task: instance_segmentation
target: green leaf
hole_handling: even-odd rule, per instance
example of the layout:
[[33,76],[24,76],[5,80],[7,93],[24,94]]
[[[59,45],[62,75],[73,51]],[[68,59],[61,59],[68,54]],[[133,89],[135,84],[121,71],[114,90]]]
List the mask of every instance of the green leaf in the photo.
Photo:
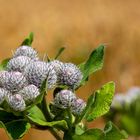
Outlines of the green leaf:
[[113,97],[115,90],[115,84],[112,82],[108,82],[110,83],[105,84],[101,89],[96,91],[95,94],[95,100],[89,111],[86,115],[85,117],[87,121],[91,121],[105,114],[109,111],[110,107]]
[[30,121],[36,124],[41,126],[54,127],[58,127],[59,128],[60,127],[66,129],[67,129],[67,125],[66,121],[62,120],[61,121],[57,121],[47,122],[44,115],[43,114],[40,109],[36,106],[34,107],[29,110],[28,109],[28,114],[26,116]]
[[128,137],[129,136],[125,133],[127,132],[121,131],[111,122],[108,122],[105,127],[104,130],[105,136],[103,140],[112,140],[113,137],[113,140],[118,140],[127,139]]
[[104,140],[102,139],[104,135],[103,131],[102,131],[99,129],[90,129],[88,130],[84,133],[82,135],[78,135],[74,134],[75,135],[70,135],[66,133],[64,136],[64,140]]
[[82,135],[85,131],[85,127],[84,127],[81,125],[76,125],[75,130],[75,134],[78,135]]
[[16,116],[12,113],[7,112],[3,110],[0,110],[0,121],[2,121],[4,123],[10,122],[10,121],[19,119],[23,118],[20,116]]
[[3,70],[5,70],[10,59],[11,58],[6,58],[8,59],[5,59],[1,62],[0,67],[0,71]]
[[27,38],[23,41],[21,45],[24,45],[31,46],[32,42],[33,42],[34,34],[31,32]]
[[3,122],[0,122],[0,124],[5,130],[7,134],[11,140],[20,139],[21,138],[27,133],[31,126],[30,125],[27,121],[23,120],[15,120],[4,124]]
[[83,84],[86,80],[87,82],[87,80],[89,76],[90,75],[95,72],[99,70],[103,67],[104,55],[104,45],[100,45],[97,49],[93,50],[93,51],[90,55],[87,61],[79,65],[80,69],[81,70],[83,74],[83,78],[81,84]]
[[65,49],[65,47],[62,47],[62,49],[61,47],[55,57],[56,60],[62,53]]

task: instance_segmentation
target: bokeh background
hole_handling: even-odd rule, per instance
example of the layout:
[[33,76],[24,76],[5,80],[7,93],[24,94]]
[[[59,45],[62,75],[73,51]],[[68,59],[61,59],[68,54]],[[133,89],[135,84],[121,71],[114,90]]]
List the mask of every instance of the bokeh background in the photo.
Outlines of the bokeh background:
[[[89,94],[106,82],[111,81],[115,81],[116,85],[116,92],[121,92],[125,91],[132,86],[140,86],[140,14],[140,0],[129,0],[125,1],[121,0],[55,0],[26,0],[22,1],[18,0],[0,0],[0,60],[8,57],[12,55],[12,50],[16,49],[27,35],[32,31],[35,35],[35,39],[32,46],[37,49],[42,57],[46,52],[50,57],[54,57],[57,51],[61,47],[66,47],[66,50],[60,58],[60,60],[64,60],[67,62],[73,62],[77,64],[85,60],[92,50],[100,44],[106,44],[106,52],[104,68],[100,71],[93,75],[88,84],[80,89],[77,94],[86,100]],[[53,140],[53,137],[46,131],[43,132],[32,129],[22,140],[39,140],[46,139]],[[89,125],[92,126],[101,128],[104,124],[102,118]],[[0,130],[0,140],[9,140],[3,130]]]

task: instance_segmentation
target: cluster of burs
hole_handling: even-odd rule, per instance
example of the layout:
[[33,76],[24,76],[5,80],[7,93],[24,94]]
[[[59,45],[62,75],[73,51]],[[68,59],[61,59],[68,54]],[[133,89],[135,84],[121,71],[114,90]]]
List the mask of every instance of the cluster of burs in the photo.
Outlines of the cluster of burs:
[[37,98],[40,94],[40,88],[43,82],[46,80],[48,90],[57,87],[61,86],[65,86],[68,88],[59,90],[57,94],[55,96],[53,101],[53,105],[60,109],[65,109],[69,108],[74,115],[76,115],[80,114],[83,110],[85,108],[86,104],[83,100],[77,97],[73,91],[74,91],[74,89],[78,87],[83,77],[81,72],[77,66],[71,63],[64,63],[57,60],[53,60],[48,62],[42,61],[39,59],[38,54],[32,47],[23,45],[18,48],[17,49],[13,54],[12,58],[9,61],[5,70],[1,71],[0,72],[0,106],[7,109],[8,108],[13,111],[18,112],[20,112],[26,110],[28,106],[34,104]]

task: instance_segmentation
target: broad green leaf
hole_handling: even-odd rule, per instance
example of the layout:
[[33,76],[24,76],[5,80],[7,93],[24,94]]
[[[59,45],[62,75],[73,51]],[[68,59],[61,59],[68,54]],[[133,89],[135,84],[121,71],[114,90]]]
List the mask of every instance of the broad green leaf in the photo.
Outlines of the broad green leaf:
[[0,110],[0,121],[2,121],[4,123],[10,122],[10,121],[19,119],[23,118],[20,116],[16,116],[12,113],[7,112],[3,110]]
[[38,125],[43,126],[54,127],[58,127],[59,128],[60,127],[66,129],[67,129],[67,125],[66,121],[62,120],[61,121],[57,121],[47,122],[43,114],[40,109],[36,106],[32,108],[29,110],[28,109],[28,114],[26,116],[30,121]]
[[110,107],[113,97],[115,90],[115,84],[112,82],[108,82],[110,83],[105,84],[101,89],[96,91],[95,94],[95,100],[92,106],[91,107],[90,111],[87,113],[85,117],[87,121],[91,121],[105,114],[109,111]]
[[31,32],[27,38],[23,41],[21,45],[26,45],[31,46],[32,42],[33,42],[34,34]]
[[65,49],[65,47],[62,47],[62,49],[61,47],[55,57],[56,60],[62,53]]
[[125,133],[127,132],[121,131],[111,122],[108,122],[105,127],[104,130],[105,136],[103,140],[123,140],[128,138],[127,134]]
[[5,59],[1,62],[0,67],[0,71],[3,70],[5,70],[8,63],[10,59],[11,58],[6,58],[8,59]]
[[83,78],[81,84],[85,82],[85,80],[86,82],[89,76],[90,75],[95,72],[99,70],[103,67],[104,55],[104,45],[100,45],[97,49],[93,50],[93,51],[90,55],[87,61],[79,65],[80,69],[81,70],[83,74]]
[[74,134],[74,135],[65,134],[64,136],[64,140],[103,140],[104,134],[102,130],[98,129],[90,129],[88,130],[84,133],[82,135],[78,135]]
[[80,125],[76,125],[75,130],[75,134],[78,135],[82,135],[85,131],[85,127],[84,127]]
[[7,134],[11,140],[20,139],[21,138],[27,133],[31,126],[30,125],[27,121],[23,120],[15,120],[4,124],[3,122],[0,122],[0,124],[5,130]]
[[41,111],[37,106],[35,106],[33,107],[28,110],[27,111],[27,118],[28,116],[31,117],[36,118],[36,122],[41,121],[39,120],[46,121],[45,117]]
[[134,114],[124,114],[126,115],[122,115],[120,120],[121,124],[121,127],[127,131],[130,135],[139,136],[140,134],[140,126],[138,124],[139,121],[134,117]]

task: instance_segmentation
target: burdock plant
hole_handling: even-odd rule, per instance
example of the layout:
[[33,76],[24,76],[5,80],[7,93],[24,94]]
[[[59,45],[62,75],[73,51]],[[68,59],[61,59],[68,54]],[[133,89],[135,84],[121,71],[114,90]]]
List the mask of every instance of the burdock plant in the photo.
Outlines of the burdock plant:
[[[87,60],[82,63],[78,65],[71,63],[67,63],[56,60],[61,53],[65,48],[61,48],[58,53],[54,59],[50,59],[50,58],[46,61],[39,59],[37,51],[31,47],[33,39],[33,35],[32,32],[15,51],[10,59],[6,59],[1,62],[0,69],[0,127],[5,129],[10,139],[15,140],[22,138],[28,131],[31,128],[50,131],[54,137],[58,140],[117,140],[125,139],[127,137],[124,131],[120,131],[111,121],[106,124],[104,129],[92,128],[89,129],[86,125],[86,121],[91,122],[105,114],[109,111],[113,96],[115,88],[114,82],[109,82],[101,87],[101,89],[97,90],[91,94],[91,96],[85,101],[81,99],[76,95],[76,91],[87,83],[90,75],[101,69],[103,67],[104,53],[104,45],[101,45],[92,52]],[[50,102],[46,99],[49,89],[52,92],[53,100]]]

